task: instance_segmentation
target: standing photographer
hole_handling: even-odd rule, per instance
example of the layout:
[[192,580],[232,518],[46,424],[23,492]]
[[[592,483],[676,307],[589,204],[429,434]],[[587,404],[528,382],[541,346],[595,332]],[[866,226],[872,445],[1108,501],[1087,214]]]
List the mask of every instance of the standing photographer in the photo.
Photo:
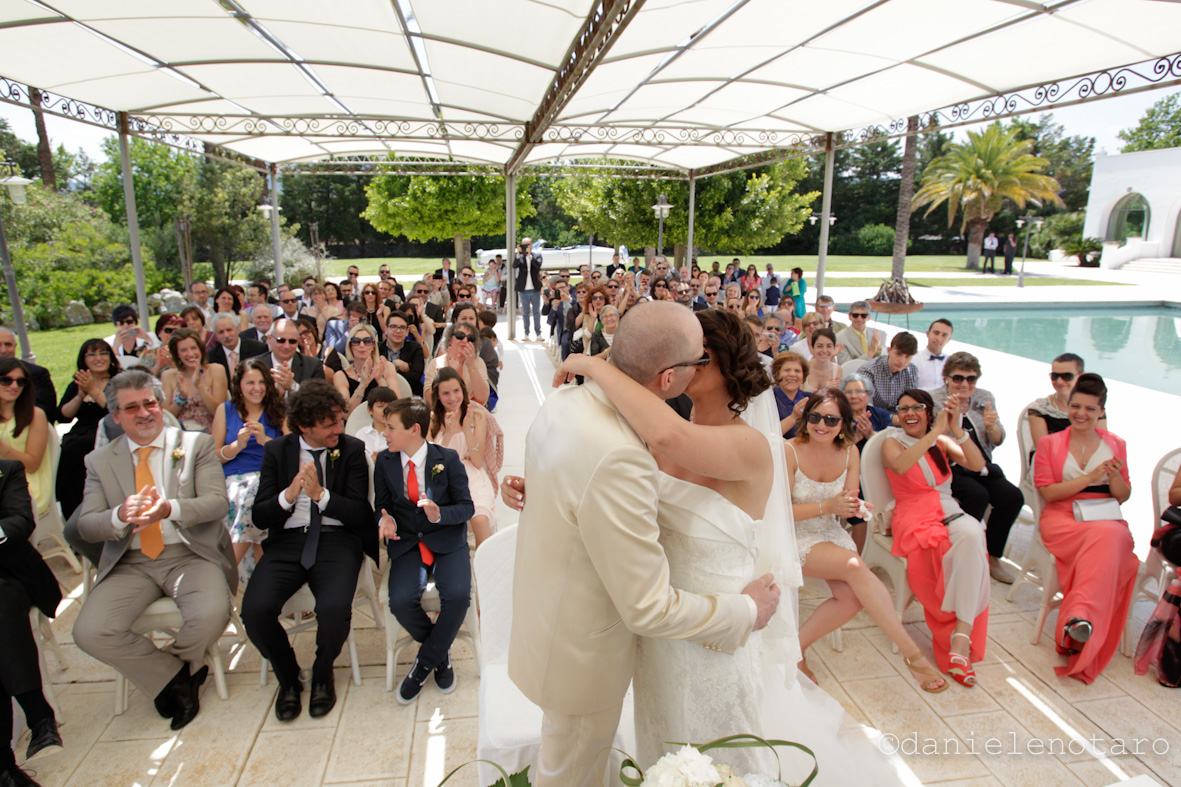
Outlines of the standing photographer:
[[[541,276],[542,256],[531,252],[532,239],[525,237],[520,243],[513,265],[516,288],[521,303],[523,327],[522,333],[526,336],[525,341],[542,340],[540,325],[540,311],[542,284]],[[530,337],[529,321],[531,313],[533,318],[533,329]]]

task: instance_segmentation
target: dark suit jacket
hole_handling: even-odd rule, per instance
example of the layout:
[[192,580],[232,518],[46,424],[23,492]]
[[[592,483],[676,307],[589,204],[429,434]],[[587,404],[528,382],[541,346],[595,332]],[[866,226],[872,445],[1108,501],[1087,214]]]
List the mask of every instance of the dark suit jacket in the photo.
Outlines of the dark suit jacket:
[[[364,552],[376,562],[378,558],[377,529],[369,502],[369,475],[364,443],[353,437],[341,434],[337,449],[330,449],[325,464],[325,487],[331,494],[323,515],[343,521],[345,531],[354,535],[360,540]],[[270,441],[265,447],[258,490],[253,509],[253,520],[257,528],[270,531],[264,545],[290,537],[296,531],[283,528],[292,513],[280,505],[277,496],[286,489],[299,470],[299,434],[293,433]],[[340,456],[333,460],[332,453],[338,449]]]
[[380,520],[380,511],[385,510],[396,520],[399,540],[387,542],[389,557],[394,559],[417,547],[419,540],[434,552],[444,554],[467,548],[467,523],[474,515],[474,507],[470,494],[466,471],[456,451],[428,442],[424,475],[429,497],[439,505],[440,521],[431,523],[424,511],[408,499],[404,488],[401,453],[384,451],[376,456],[374,482],[376,521]]
[[24,361],[35,388],[35,404],[45,412],[51,425],[58,420],[57,398],[56,391],[49,372],[46,368],[29,362]]
[[[302,384],[306,379],[325,379],[322,362],[313,357],[298,353],[292,358],[291,365],[295,382]],[[259,356],[269,367],[274,368],[274,360],[271,352],[267,352]]]
[[541,275],[542,261],[542,255],[531,252],[527,255],[522,254],[516,256],[513,263],[513,267],[515,282],[515,291],[519,293],[525,290],[525,277],[527,272],[531,276],[535,290],[542,290],[542,279]]
[[[238,352],[240,361],[268,353],[268,347],[265,343],[246,338],[244,331],[240,336]],[[227,356],[224,346],[219,342],[208,354],[209,361],[221,364],[227,370],[227,380],[232,371],[229,367]]]
[[423,376],[425,365],[425,360],[422,346],[415,341],[406,340],[399,354],[399,359],[409,364],[409,370],[401,374],[405,377],[411,388],[414,395],[422,397],[423,393]]
[[258,330],[256,327],[252,327],[238,333],[241,340],[249,340],[258,343],[266,344],[265,338],[260,338],[258,334]]
[[443,278],[448,285],[455,283],[458,277],[458,272],[455,268],[451,268],[448,272],[441,267],[434,272],[435,275]]
[[437,304],[430,302],[426,302],[424,309],[425,315],[437,323],[444,323],[447,321],[445,312],[442,307]]
[[62,598],[56,578],[39,553],[28,541],[36,526],[23,463],[16,460],[0,460],[0,529],[7,538],[0,546],[0,577],[14,581],[22,586],[35,606],[52,619]]

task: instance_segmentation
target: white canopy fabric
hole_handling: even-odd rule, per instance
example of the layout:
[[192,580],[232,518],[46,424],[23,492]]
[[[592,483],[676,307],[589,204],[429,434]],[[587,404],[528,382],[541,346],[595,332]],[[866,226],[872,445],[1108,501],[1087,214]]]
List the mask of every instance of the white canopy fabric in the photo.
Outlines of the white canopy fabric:
[[[823,134],[889,124],[901,117],[1181,53],[1181,3],[1164,0],[830,0],[820,3],[759,0],[173,0],[0,0],[0,77],[131,117],[252,158],[281,165],[358,155],[446,158],[499,166],[602,156],[637,160],[690,172],[763,150],[788,147]],[[562,67],[578,57],[580,35],[606,31],[567,92]],[[548,93],[558,94],[557,112],[537,119]],[[13,100],[14,92],[0,82],[0,99]],[[1151,77],[1181,81],[1181,72]]]

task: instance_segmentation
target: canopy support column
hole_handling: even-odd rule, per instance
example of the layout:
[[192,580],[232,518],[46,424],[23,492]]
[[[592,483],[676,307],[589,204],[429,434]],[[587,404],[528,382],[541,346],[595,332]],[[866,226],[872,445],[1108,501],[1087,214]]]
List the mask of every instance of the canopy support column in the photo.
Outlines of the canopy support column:
[[820,225],[820,231],[817,272],[815,282],[816,298],[823,294],[824,280],[828,249],[831,207],[831,197],[835,156],[835,149],[833,143],[833,134],[829,131],[825,136],[825,166]]
[[137,304],[141,326],[146,331],[151,332],[150,315],[147,299],[145,275],[141,252],[138,219],[128,138],[128,118],[126,112],[118,112],[117,119],[124,195],[129,234],[130,248],[136,283]]
[[270,217],[272,244],[274,263],[275,287],[283,283],[283,264],[281,256],[281,244],[279,216],[278,167],[273,162],[270,166],[270,186],[271,206]]
[[5,285],[8,290],[10,305],[12,309],[16,335],[20,341],[22,353],[22,359],[28,362],[36,362],[29,342],[22,304],[18,290],[15,273],[7,245],[7,241],[2,220],[0,220],[0,265],[2,263]]
[[508,324],[508,336],[510,340],[515,340],[515,321],[516,317],[515,298],[515,274],[514,270],[516,241],[516,172],[506,171],[505,181],[506,185],[506,268],[503,274],[504,282],[507,287],[506,304],[506,312]]
[[688,218],[686,264],[691,270],[694,257],[694,226],[695,204],[695,195],[696,177],[690,171],[689,178]]

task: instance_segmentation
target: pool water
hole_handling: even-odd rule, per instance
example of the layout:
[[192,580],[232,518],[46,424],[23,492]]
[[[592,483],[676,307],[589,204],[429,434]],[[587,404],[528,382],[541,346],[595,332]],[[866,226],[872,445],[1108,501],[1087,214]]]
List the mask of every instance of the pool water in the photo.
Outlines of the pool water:
[[933,318],[944,317],[954,323],[953,342],[963,342],[1049,363],[1055,357],[1065,352],[1072,352],[1084,358],[1087,371],[1124,382],[1168,393],[1181,394],[1181,309],[1162,306],[1099,308],[1068,305],[1052,308],[1015,308],[963,309],[947,304],[928,308],[911,318],[912,331],[923,331]]

